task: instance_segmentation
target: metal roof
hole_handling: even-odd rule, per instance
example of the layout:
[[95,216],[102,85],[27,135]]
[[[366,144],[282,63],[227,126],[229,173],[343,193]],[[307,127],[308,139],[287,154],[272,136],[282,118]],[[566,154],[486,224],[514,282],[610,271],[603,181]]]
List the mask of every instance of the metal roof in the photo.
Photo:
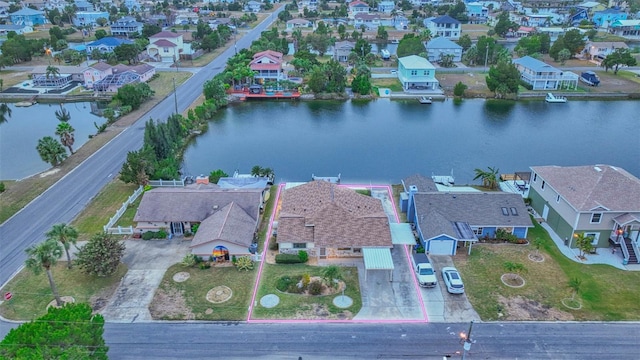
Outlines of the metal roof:
[[363,247],[362,250],[364,258],[365,270],[393,270],[394,268],[392,257],[389,248],[375,247]]
[[410,224],[406,223],[389,223],[390,227],[392,240],[392,244],[397,245],[416,245],[416,241]]

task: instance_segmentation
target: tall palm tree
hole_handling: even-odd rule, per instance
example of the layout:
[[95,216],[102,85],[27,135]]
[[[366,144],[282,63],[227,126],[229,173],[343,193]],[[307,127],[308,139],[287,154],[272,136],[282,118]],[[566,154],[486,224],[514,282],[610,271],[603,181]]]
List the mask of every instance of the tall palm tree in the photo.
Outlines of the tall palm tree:
[[25,250],[28,256],[27,260],[25,262],[26,267],[32,271],[37,275],[44,269],[46,271],[51,289],[56,301],[57,306],[62,306],[63,303],[60,297],[52,275],[51,268],[62,255],[62,246],[55,240],[50,239],[39,244],[31,246]]
[[36,148],[42,160],[50,164],[55,167],[68,157],[66,151],[59,141],[49,136],[47,136],[40,139]]
[[71,117],[69,112],[64,108],[62,107],[62,103],[60,106],[61,108],[58,112],[58,110],[55,111],[55,115],[58,120],[62,122],[67,122],[69,121]]
[[60,243],[64,248],[68,262],[68,268],[71,269],[72,267],[72,262],[70,257],[69,250],[71,244],[75,245],[77,241],[78,235],[78,231],[73,227],[63,223],[53,225],[52,229],[48,232],[46,234],[48,240],[54,240]]
[[75,141],[74,133],[75,129],[67,122],[60,122],[57,127],[55,134],[59,136],[61,144],[69,149],[70,153],[73,154],[74,152],[72,147]]
[[430,30],[429,29],[425,29],[420,32],[420,37],[421,41],[425,42],[429,42],[432,38],[432,34]]
[[12,111],[6,103],[2,103],[1,105],[0,103],[0,124],[7,122],[9,118],[11,115]]
[[46,78],[49,79],[49,77],[57,77],[60,75],[60,71],[57,67],[49,65],[46,69]]
[[473,180],[481,179],[483,183],[483,186],[492,189],[496,189],[498,186],[498,177],[499,169],[491,167],[488,167],[488,171],[485,171],[479,168],[473,169],[476,175]]

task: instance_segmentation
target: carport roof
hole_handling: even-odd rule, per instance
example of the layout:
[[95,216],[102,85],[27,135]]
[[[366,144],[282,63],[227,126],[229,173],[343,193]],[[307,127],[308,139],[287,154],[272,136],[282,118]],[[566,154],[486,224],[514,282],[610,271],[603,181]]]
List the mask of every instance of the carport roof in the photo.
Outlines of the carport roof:
[[391,236],[392,240],[392,244],[397,245],[416,245],[416,241],[410,224],[406,223],[390,223]]
[[375,247],[363,247],[362,250],[364,258],[365,270],[393,270],[394,268],[393,262],[389,248]]

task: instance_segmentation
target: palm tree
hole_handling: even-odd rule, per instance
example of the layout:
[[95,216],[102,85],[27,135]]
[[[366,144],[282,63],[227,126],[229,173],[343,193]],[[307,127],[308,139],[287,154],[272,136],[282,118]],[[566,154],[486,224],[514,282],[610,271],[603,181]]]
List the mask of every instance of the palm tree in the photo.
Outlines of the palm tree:
[[430,30],[429,29],[425,29],[420,32],[420,37],[421,41],[425,42],[429,42],[432,38],[432,34]]
[[252,167],[251,174],[252,175],[255,177],[261,176],[260,175],[263,171],[262,167],[258,166],[260,165],[256,165]]
[[58,110],[55,111],[55,115],[58,120],[62,122],[67,122],[69,121],[71,117],[69,112],[64,108],[62,107],[62,103],[60,106],[61,108],[58,112]]
[[26,267],[32,271],[37,275],[44,269],[46,271],[51,289],[56,301],[57,306],[62,306],[63,303],[59,295],[51,272],[51,268],[62,255],[62,246],[55,240],[50,239],[39,244],[31,246],[25,250],[29,258],[25,262]]
[[54,240],[60,243],[64,248],[68,262],[68,268],[71,269],[72,267],[72,262],[70,257],[69,250],[71,244],[76,244],[78,236],[78,231],[74,227],[67,225],[63,223],[53,225],[52,229],[48,232],[46,234],[48,240]]
[[42,160],[50,164],[55,167],[68,157],[67,156],[66,151],[59,141],[49,136],[47,136],[40,139],[36,148]]
[[479,168],[473,169],[476,175],[473,180],[481,179],[483,183],[483,187],[486,187],[490,189],[496,189],[498,185],[498,177],[499,169],[491,167],[488,167],[488,171],[485,171]]
[[0,103],[0,124],[4,123],[8,121],[9,117],[11,117],[11,113],[12,111],[6,103],[2,103],[1,105]]
[[75,141],[74,133],[75,129],[67,122],[60,122],[57,127],[55,134],[60,137],[60,141],[62,145],[67,147],[72,155],[74,152],[72,147]]
[[573,293],[571,299],[571,300],[575,300],[575,297],[579,291],[582,283],[582,280],[576,277],[569,280],[568,285],[573,291]]
[[60,75],[60,71],[57,67],[49,65],[46,69],[46,77],[48,80],[50,76],[57,77]]

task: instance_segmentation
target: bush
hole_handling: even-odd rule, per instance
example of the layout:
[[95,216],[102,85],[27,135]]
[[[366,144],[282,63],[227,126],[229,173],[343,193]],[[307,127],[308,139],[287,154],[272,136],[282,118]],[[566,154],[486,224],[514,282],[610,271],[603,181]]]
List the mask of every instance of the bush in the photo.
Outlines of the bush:
[[278,249],[278,244],[276,240],[275,235],[270,242],[269,245],[269,249],[273,251],[277,251]]
[[298,256],[300,260],[301,263],[306,263],[308,260],[308,253],[305,251],[301,250],[299,251],[298,252]]
[[5,183],[4,182],[0,182],[0,193],[4,192],[6,189]]
[[299,255],[293,254],[276,254],[275,259],[276,263],[283,264],[289,264],[302,263],[301,259],[300,259]]
[[276,287],[279,291],[286,292],[291,284],[296,282],[289,276],[284,276],[280,278],[279,278],[276,283]]
[[310,275],[308,274],[303,274],[302,279],[302,283],[304,287],[307,287],[310,283]]
[[455,97],[456,96],[460,97],[464,95],[464,91],[469,87],[467,85],[461,82],[458,82],[454,87],[453,93]]
[[232,256],[231,260],[233,264],[236,264],[237,260],[237,259],[236,255],[232,255]]
[[322,292],[322,288],[323,286],[321,282],[316,280],[315,280],[309,284],[308,289],[309,293],[312,295],[320,295]]
[[238,258],[237,259],[234,263],[238,270],[244,270],[246,271],[253,270],[254,266],[253,262],[249,256],[242,256]]
[[527,89],[528,90],[533,90],[533,85],[530,84],[525,82],[526,81],[520,80],[520,85]]
[[141,235],[143,240],[160,239],[164,239],[168,236],[167,235],[166,231],[162,230],[156,232],[150,231],[145,232]]
[[198,224],[192,224],[191,227],[191,232],[195,235],[198,229],[200,224],[196,223]]
[[211,264],[208,262],[202,262],[199,264],[199,268],[203,270],[211,268]]
[[187,254],[183,259],[181,262],[181,265],[187,267],[191,267],[197,264],[199,261],[198,262],[199,257],[194,254]]

